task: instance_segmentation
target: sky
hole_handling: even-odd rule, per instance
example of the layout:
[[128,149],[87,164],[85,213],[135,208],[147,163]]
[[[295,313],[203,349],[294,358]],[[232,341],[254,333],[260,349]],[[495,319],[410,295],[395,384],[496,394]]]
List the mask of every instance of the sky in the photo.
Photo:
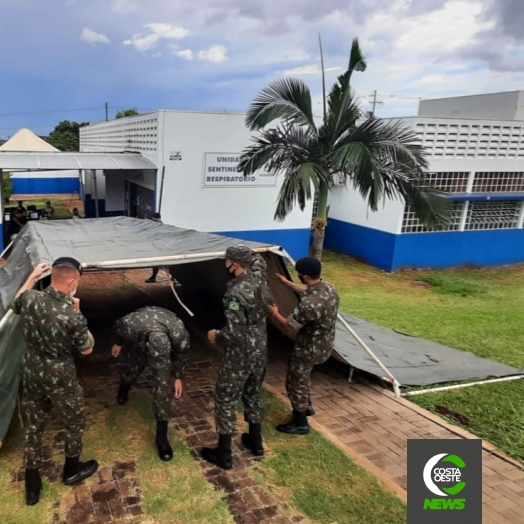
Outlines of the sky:
[[310,86],[316,114],[321,112],[321,83],[318,35],[322,36],[328,87],[347,66],[352,39],[357,37],[368,63],[367,71],[354,74],[352,82],[366,111],[371,108],[371,93],[377,90],[377,116],[416,116],[419,99],[524,89],[524,2],[517,0],[269,0],[264,2],[233,0],[0,0],[0,139],[12,136],[20,127],[28,127],[39,134],[46,134],[62,119],[97,122],[105,118],[104,104],[108,102],[110,119],[121,108],[136,107],[139,111],[166,109],[245,111],[257,93],[271,82],[287,75],[298,76]]

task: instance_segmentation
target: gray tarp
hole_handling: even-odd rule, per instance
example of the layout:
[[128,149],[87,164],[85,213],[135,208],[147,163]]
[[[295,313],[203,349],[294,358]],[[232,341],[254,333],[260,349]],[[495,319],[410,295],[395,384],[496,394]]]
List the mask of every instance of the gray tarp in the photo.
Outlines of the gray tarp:
[[[117,268],[163,266],[166,262],[139,263],[136,259],[153,257],[215,253],[224,253],[227,247],[241,242],[237,239],[165,225],[146,220],[119,217],[99,219],[29,222],[17,237],[6,264],[0,270],[0,317],[4,316],[14,296],[35,266],[41,262],[49,262],[61,256],[72,256],[87,265],[119,260],[124,262],[111,266]],[[492,376],[504,376],[518,374],[518,370],[417,338],[405,336],[360,320],[345,316],[357,332],[393,373],[402,385],[424,385]],[[0,445],[4,438],[16,405],[16,396],[18,389],[18,370],[24,348],[19,319],[15,315],[0,334]],[[339,325],[336,340],[336,352],[354,367],[380,377],[384,375],[360,346],[356,344],[350,334]],[[290,290],[270,279],[273,297],[283,314],[290,314],[296,303],[296,298]],[[268,253],[270,272],[286,270],[277,254]],[[169,265],[193,263],[211,258],[204,256],[186,260],[171,261]],[[266,247],[264,243],[242,242],[253,248]]]
[[[510,376],[524,374],[524,371],[477,356],[469,352],[453,349],[437,343],[400,333],[388,328],[376,325],[361,319],[342,313],[343,318],[359,335],[365,343],[403,386],[427,386],[440,383]],[[336,337],[336,352],[347,362],[357,369],[364,371],[376,376],[384,378],[384,374],[381,370],[340,323],[338,323]]]

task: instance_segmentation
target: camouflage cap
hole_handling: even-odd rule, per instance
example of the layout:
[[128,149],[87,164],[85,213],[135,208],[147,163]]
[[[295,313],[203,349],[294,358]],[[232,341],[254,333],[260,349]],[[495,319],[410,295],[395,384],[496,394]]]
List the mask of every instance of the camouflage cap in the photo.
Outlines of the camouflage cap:
[[53,262],[52,267],[59,266],[67,266],[71,267],[75,269],[81,274],[82,274],[82,267],[81,263],[77,260],[73,258],[69,257],[60,257]]
[[249,263],[252,261],[253,251],[246,246],[240,245],[236,246],[232,246],[227,249],[226,252],[225,258],[235,262]]

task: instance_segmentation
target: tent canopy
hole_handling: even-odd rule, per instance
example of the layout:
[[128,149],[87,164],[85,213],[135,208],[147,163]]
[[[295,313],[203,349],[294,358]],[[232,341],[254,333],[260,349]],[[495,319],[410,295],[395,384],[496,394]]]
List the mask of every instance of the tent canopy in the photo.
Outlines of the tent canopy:
[[[97,219],[29,222],[17,236],[6,264],[0,270],[0,317],[4,317],[16,293],[39,262],[51,262],[60,256],[70,256],[79,260],[85,268],[120,269],[159,266],[179,266],[193,281],[205,280],[198,272],[198,263],[207,264],[206,275],[207,283],[213,280],[212,271],[224,270],[222,265],[210,267],[211,262],[224,257],[227,248],[241,243],[264,253],[270,272],[286,272],[284,261],[285,251],[280,247],[170,226],[150,221],[124,217]],[[455,381],[519,375],[520,370],[484,359],[425,340],[401,334],[343,314],[344,320],[351,326],[393,374],[402,385],[416,386]],[[0,333],[0,443],[5,436],[15,407],[18,388],[18,370],[24,350],[24,343],[19,318],[13,315]],[[353,367],[382,378],[385,374],[339,322],[337,327],[335,351],[338,356]],[[276,279],[269,279],[273,299],[284,316],[292,312],[298,299],[288,287],[279,285]],[[193,272],[186,270],[193,266]]]
[[38,136],[30,130],[26,128],[22,128],[11,138],[0,146],[0,151],[12,151],[27,152],[31,151],[36,152],[58,152],[59,150]]

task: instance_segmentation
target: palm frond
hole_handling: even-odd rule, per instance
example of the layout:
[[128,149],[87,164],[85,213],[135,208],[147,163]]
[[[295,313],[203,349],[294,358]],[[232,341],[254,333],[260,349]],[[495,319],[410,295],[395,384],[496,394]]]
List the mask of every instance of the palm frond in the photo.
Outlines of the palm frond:
[[297,204],[301,211],[305,210],[306,203],[313,198],[315,192],[319,187],[321,183],[326,183],[329,179],[329,174],[322,167],[312,163],[303,163],[287,170],[283,175],[283,181],[278,196],[274,219],[280,221],[284,220],[294,208]]
[[259,130],[275,120],[280,119],[288,120],[295,125],[302,125],[316,128],[314,121],[311,99],[311,94],[309,88],[302,80],[294,78],[284,78],[275,81],[261,91],[253,101],[248,110],[246,117],[246,125],[251,130]]
[[291,165],[296,165],[310,160],[312,156],[312,147],[316,142],[316,135],[306,128],[298,126],[292,126],[288,128],[281,127],[262,131],[258,136],[252,137],[253,144],[245,149],[242,153],[238,167],[238,171],[248,175],[264,168],[272,172],[284,170]]
[[[350,77],[353,71],[364,72],[367,68],[367,62],[364,57],[357,38],[355,38],[352,43],[352,47],[350,53],[350,57],[348,66],[349,76]],[[348,81],[351,79],[349,78]]]
[[443,192],[435,191],[424,182],[424,171],[427,167],[427,153],[417,140],[416,133],[400,124],[387,124],[376,119],[370,119],[354,129],[349,131],[337,143],[334,150],[326,156],[325,160],[337,171],[345,174],[351,181],[353,185],[367,201],[370,209],[377,212],[379,202],[385,198],[401,198],[410,204],[421,221],[428,226],[433,226],[438,223],[444,223],[448,220],[453,205]]

